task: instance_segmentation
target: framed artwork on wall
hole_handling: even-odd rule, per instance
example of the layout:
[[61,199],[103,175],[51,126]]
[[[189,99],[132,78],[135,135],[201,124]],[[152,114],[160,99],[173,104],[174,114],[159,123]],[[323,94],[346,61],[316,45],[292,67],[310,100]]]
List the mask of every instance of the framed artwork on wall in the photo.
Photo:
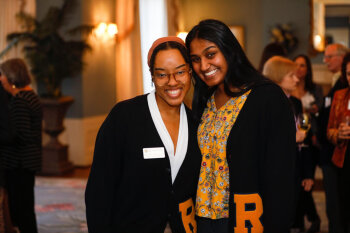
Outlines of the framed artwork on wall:
[[229,26],[230,29],[235,36],[242,47],[244,49],[245,49],[244,36],[244,27],[242,26]]

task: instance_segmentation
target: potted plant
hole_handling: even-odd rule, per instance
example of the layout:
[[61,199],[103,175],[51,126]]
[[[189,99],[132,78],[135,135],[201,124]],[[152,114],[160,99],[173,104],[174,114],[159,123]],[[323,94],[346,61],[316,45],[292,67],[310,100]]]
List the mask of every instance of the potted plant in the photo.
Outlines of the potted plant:
[[[68,146],[61,144],[56,137],[64,130],[63,124],[63,120],[67,110],[73,101],[73,98],[68,96],[62,96],[62,81],[66,78],[71,78],[80,73],[84,65],[82,60],[83,54],[91,48],[85,40],[67,40],[62,34],[62,28],[77,5],[76,0],[63,0],[62,7],[50,7],[43,19],[39,20],[27,13],[21,12],[16,16],[24,30],[20,32],[15,32],[6,36],[9,42],[23,43],[23,49],[25,57],[31,68],[31,72],[35,79],[39,87],[44,87],[44,91],[39,90],[39,94],[42,100],[44,124],[44,131],[50,135],[50,140],[47,144],[43,146],[43,166],[42,173],[45,174],[59,175],[71,170],[73,166],[68,160]],[[92,30],[94,26],[82,25],[69,30],[68,33],[86,32]]]

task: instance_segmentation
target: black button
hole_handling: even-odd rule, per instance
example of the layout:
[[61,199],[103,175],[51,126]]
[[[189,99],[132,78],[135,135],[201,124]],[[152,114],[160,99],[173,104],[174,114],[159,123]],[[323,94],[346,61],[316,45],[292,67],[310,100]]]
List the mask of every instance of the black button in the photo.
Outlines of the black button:
[[171,173],[171,169],[170,168],[166,168],[166,171],[169,173]]

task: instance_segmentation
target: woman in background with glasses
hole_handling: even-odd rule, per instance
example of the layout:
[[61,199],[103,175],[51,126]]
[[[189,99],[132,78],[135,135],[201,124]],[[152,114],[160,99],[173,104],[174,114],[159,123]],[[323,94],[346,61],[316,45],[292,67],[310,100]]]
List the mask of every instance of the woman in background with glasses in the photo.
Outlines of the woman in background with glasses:
[[[110,233],[114,232],[133,233],[164,233],[168,224],[173,233],[185,233],[196,232],[196,223],[194,219],[194,199],[198,177],[201,157],[196,140],[195,129],[196,124],[189,109],[182,103],[191,85],[191,77],[190,60],[187,54],[184,42],[179,37],[164,37],[155,41],[148,53],[148,63],[155,88],[150,94],[140,96],[119,103],[114,107],[101,127],[96,140],[94,158],[86,190],[86,208],[88,229],[90,233]],[[170,232],[168,226],[166,232]]]

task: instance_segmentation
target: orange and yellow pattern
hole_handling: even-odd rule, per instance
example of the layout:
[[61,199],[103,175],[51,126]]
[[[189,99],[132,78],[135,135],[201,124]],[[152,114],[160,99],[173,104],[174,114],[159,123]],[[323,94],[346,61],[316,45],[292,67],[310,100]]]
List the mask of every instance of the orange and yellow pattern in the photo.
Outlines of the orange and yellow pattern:
[[226,157],[226,149],[227,139],[232,128],[250,92],[249,91],[240,96],[230,98],[220,109],[216,109],[214,93],[208,101],[207,106],[202,116],[201,122],[198,129],[198,141],[202,156],[202,161],[197,191],[196,206],[196,215],[212,219],[229,218],[229,169]]

